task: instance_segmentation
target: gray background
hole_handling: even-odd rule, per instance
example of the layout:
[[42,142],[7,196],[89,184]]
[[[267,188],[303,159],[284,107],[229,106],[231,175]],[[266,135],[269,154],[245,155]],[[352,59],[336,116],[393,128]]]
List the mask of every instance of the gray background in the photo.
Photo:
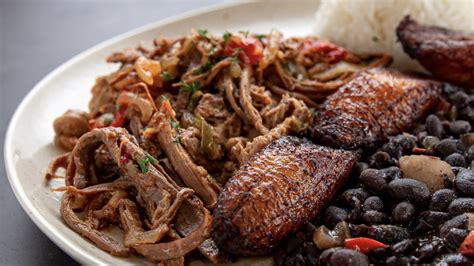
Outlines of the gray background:
[[76,265],[74,261],[51,242],[33,223],[19,205],[11,189],[6,176],[3,155],[4,138],[8,123],[16,107],[27,93],[39,80],[66,60],[86,49],[106,39],[148,23],[194,9],[222,2],[217,0],[189,0],[147,1],[117,0],[100,1],[82,0],[0,0],[0,149],[0,265]]

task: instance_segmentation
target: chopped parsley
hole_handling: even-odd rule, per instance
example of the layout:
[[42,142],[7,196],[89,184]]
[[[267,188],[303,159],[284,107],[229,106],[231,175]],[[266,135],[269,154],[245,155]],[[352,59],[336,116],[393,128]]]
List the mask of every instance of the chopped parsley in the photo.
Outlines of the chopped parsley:
[[238,56],[235,56],[231,58],[231,63],[234,64],[240,64],[240,60]]
[[246,37],[248,37],[249,33],[248,29],[247,31],[240,31],[238,32],[242,34]]
[[162,71],[161,73],[161,77],[162,77],[167,81],[173,80],[173,76],[168,72],[166,71]]
[[205,73],[211,69],[213,65],[210,61],[207,61],[207,62],[201,65],[195,70],[194,69],[194,74],[198,75],[204,73]]
[[151,163],[155,163],[156,161],[156,159],[151,156],[151,155],[147,153],[144,159],[138,160],[138,164],[140,168],[141,172],[142,173],[144,174],[148,172],[148,164]]
[[232,35],[230,32],[226,31],[223,35],[224,43],[224,45],[226,45]]
[[200,83],[197,81],[195,81],[190,84],[184,83],[182,83],[180,88],[180,92],[190,92],[191,94],[199,90],[200,90]]
[[374,42],[378,42],[379,40],[380,39],[376,36],[372,36],[372,41]]
[[267,37],[266,34],[256,34],[255,37],[261,41],[262,41],[262,39]]
[[206,29],[198,29],[197,31],[199,35],[203,37],[208,40],[210,39],[208,34],[208,30]]
[[172,142],[175,144],[179,144],[180,142],[180,136],[178,133]]
[[161,100],[164,101],[169,100],[169,97],[166,95],[161,95]]
[[171,127],[175,128],[176,129],[180,129],[181,127],[179,124],[179,122],[173,119],[171,119],[170,122]]
[[104,125],[109,126],[107,125],[111,125],[114,120],[114,119],[110,117],[107,117],[103,119]]

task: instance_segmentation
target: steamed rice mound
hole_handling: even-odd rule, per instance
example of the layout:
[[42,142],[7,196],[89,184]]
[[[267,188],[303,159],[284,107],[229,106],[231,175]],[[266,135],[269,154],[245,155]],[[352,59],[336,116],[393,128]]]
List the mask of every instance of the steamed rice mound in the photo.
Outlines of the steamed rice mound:
[[401,45],[397,40],[395,30],[401,19],[408,14],[419,22],[432,25],[436,25],[456,30],[474,31],[474,0],[351,0],[322,0],[315,16],[315,34],[328,39],[353,51],[362,53],[371,52],[385,52],[394,55],[394,67],[404,70],[422,70],[421,66],[415,61],[410,59],[403,51]]

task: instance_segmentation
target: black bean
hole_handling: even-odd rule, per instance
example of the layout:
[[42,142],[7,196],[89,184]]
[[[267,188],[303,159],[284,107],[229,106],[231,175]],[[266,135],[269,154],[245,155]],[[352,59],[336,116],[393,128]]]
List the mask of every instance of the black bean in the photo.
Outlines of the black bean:
[[432,149],[435,145],[439,143],[440,141],[437,137],[431,136],[426,136],[422,141],[422,146],[427,149]]
[[382,211],[384,207],[383,202],[378,196],[372,196],[370,197],[369,197],[365,200],[363,205],[363,209],[367,211],[368,210]]
[[426,129],[429,135],[434,136],[440,139],[443,138],[444,134],[444,129],[440,120],[436,115],[430,114],[426,119],[426,123],[425,121],[426,127]]
[[397,143],[403,148],[403,152],[406,153],[408,153],[412,151],[416,144],[416,137],[412,135],[408,134],[401,134],[396,136],[391,140],[396,143]]
[[410,258],[409,258],[405,256],[400,257],[392,256],[386,260],[386,265],[389,266],[395,266],[410,265]]
[[394,137],[390,138],[389,142],[385,143],[382,148],[382,152],[383,151],[387,153],[393,157],[398,159],[399,158],[403,155],[407,153],[410,153],[413,148],[416,144],[416,137],[408,134],[401,134]]
[[390,249],[386,248],[378,248],[370,251],[368,255],[369,256],[369,260],[375,264],[381,263],[385,262],[386,257],[390,255],[391,255],[391,253]]
[[457,198],[455,193],[453,190],[449,189],[442,189],[437,191],[432,195],[429,207],[430,210],[437,211],[445,211],[449,205],[453,200]]
[[470,146],[467,151],[467,163],[470,164],[471,164],[471,163],[474,159],[474,145],[472,146]]
[[393,180],[398,179],[402,177],[402,174],[400,168],[395,166],[392,166],[387,168],[381,169],[380,170],[384,176],[384,179],[388,181],[389,182]]
[[422,212],[419,216],[418,223],[414,230],[415,232],[419,233],[429,231],[434,229],[445,222],[451,218],[451,217],[448,213],[435,211],[424,211],[426,212]]
[[401,241],[410,237],[410,235],[407,229],[399,226],[391,225],[373,225],[369,227],[368,226],[367,232],[368,236],[373,238],[384,243],[389,244],[396,243]]
[[368,233],[369,226],[362,224],[351,223],[349,224],[350,232],[352,237],[365,237],[369,234]]
[[447,95],[451,95],[457,92],[463,90],[459,87],[448,83],[443,83],[443,92]]
[[401,170],[397,167],[393,166],[388,168],[380,169],[374,169],[370,168],[363,171],[360,175],[359,179],[362,184],[366,187],[376,192],[381,193],[385,193],[388,187],[387,183],[393,180],[401,177]]
[[448,232],[443,238],[445,243],[447,247],[453,251],[456,251],[459,247],[462,242],[468,234],[468,230],[464,229],[455,228],[451,228]]
[[402,178],[395,180],[391,181],[388,185],[388,192],[390,196],[394,199],[401,200],[406,200],[410,201],[415,204],[422,204],[428,201],[430,194],[428,187],[424,183],[417,180],[406,178]]
[[358,175],[360,175],[361,172],[369,168],[369,165],[367,163],[363,162],[358,162],[354,168],[354,172]]
[[354,189],[349,189],[343,192],[340,199],[342,202],[348,206],[353,207],[361,206],[361,205],[369,195],[368,193],[365,189],[361,188],[352,188]]
[[368,162],[371,167],[379,169],[382,168],[387,167],[396,163],[394,161],[391,157],[387,152],[382,151],[378,151],[376,152],[368,158]]
[[445,161],[452,166],[465,167],[466,167],[466,161],[463,155],[462,155],[458,153],[453,153],[445,158]]
[[412,252],[418,245],[418,240],[416,239],[406,239],[392,245],[391,248],[391,249],[393,253],[399,255],[408,254]]
[[417,140],[418,145],[422,145],[422,143],[423,139],[429,136],[427,132],[426,131],[422,131],[416,134],[416,135],[418,142]]
[[342,221],[346,221],[348,217],[348,212],[344,209],[335,206],[331,206],[326,209],[326,210],[324,214],[324,218],[323,219],[324,223],[327,227],[332,229],[338,223]]
[[309,241],[304,243],[303,250],[305,257],[307,261],[310,265],[315,265],[317,264],[320,253],[317,248],[313,241]]
[[296,266],[305,266],[306,264],[304,257],[300,253],[294,254],[296,255],[286,257],[284,262],[283,265]]
[[349,216],[348,218],[351,223],[357,223],[362,220],[364,212],[363,211],[362,206],[361,208],[360,206],[355,208],[350,211]]
[[435,257],[445,251],[446,251],[446,248],[442,240],[442,239],[435,238],[435,239],[424,244],[417,250],[418,256],[420,260],[420,262],[428,262]]
[[426,125],[424,124],[419,124],[419,125],[415,127],[416,128],[412,130],[412,134],[417,135],[421,132],[425,131],[426,133]]
[[364,254],[360,252],[353,250],[341,248],[331,248],[326,250],[320,255],[319,262],[321,265],[336,266],[344,265],[351,266],[362,266],[369,265],[369,261],[368,257]]
[[473,107],[467,106],[463,108],[458,112],[459,114],[459,118],[466,120],[472,123],[474,122],[474,112],[472,108]]
[[463,144],[458,140],[450,139],[443,139],[436,145],[434,147],[435,152],[439,155],[444,158],[455,152],[461,153],[462,151],[459,146]]
[[397,204],[394,208],[392,212],[392,219],[394,223],[403,224],[408,224],[413,218],[415,214],[416,210],[413,204],[404,201]]
[[466,257],[461,254],[448,254],[441,259],[437,265],[438,266],[472,266],[472,262]]
[[465,167],[453,166],[451,168],[452,172],[456,175],[460,172],[466,169]]
[[362,218],[365,224],[371,225],[375,224],[379,224],[383,223],[387,220],[387,216],[385,213],[373,210],[370,210],[363,213]]
[[441,226],[440,227],[440,235],[441,237],[445,237],[447,234],[452,228],[467,229],[468,217],[468,215],[466,214],[461,214],[447,221]]
[[376,192],[380,192],[382,193],[386,191],[387,187],[387,179],[386,181],[384,174],[379,170],[370,168],[365,170],[361,173],[359,178],[361,183],[366,187]]
[[461,171],[457,174],[457,175],[454,182],[456,190],[457,191],[462,195],[469,197],[474,197],[474,170],[470,169],[465,169]]
[[291,253],[295,251],[303,244],[304,240],[298,237],[294,236],[293,237],[289,237],[285,243],[284,248],[287,253]]
[[459,198],[454,200],[453,200],[448,207],[448,212],[452,215],[458,215],[463,213],[474,212],[474,198]]
[[467,133],[471,131],[471,126],[469,122],[467,121],[462,120],[458,120],[450,123],[450,132],[455,136],[459,136],[462,134],[463,134]]
[[383,145],[382,150],[383,151],[390,155],[391,157],[399,159],[402,155],[403,157],[403,149],[399,144],[392,141],[389,141]]
[[460,109],[468,105],[469,101],[469,97],[466,93],[462,91],[458,91],[450,95],[449,98],[450,102],[454,105],[459,109]]

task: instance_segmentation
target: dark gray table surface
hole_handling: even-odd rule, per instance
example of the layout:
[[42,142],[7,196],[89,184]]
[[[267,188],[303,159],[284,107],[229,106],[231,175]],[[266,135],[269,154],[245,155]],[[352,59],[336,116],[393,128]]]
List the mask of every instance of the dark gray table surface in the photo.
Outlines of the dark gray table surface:
[[16,107],[27,93],[39,80],[66,60],[86,49],[104,40],[142,25],[190,10],[223,2],[216,0],[169,0],[165,1],[101,0],[94,1],[90,0],[0,0],[0,145],[0,265],[73,265],[77,264],[49,240],[33,223],[18,203],[9,185],[5,171],[3,153],[4,138],[8,123]]

